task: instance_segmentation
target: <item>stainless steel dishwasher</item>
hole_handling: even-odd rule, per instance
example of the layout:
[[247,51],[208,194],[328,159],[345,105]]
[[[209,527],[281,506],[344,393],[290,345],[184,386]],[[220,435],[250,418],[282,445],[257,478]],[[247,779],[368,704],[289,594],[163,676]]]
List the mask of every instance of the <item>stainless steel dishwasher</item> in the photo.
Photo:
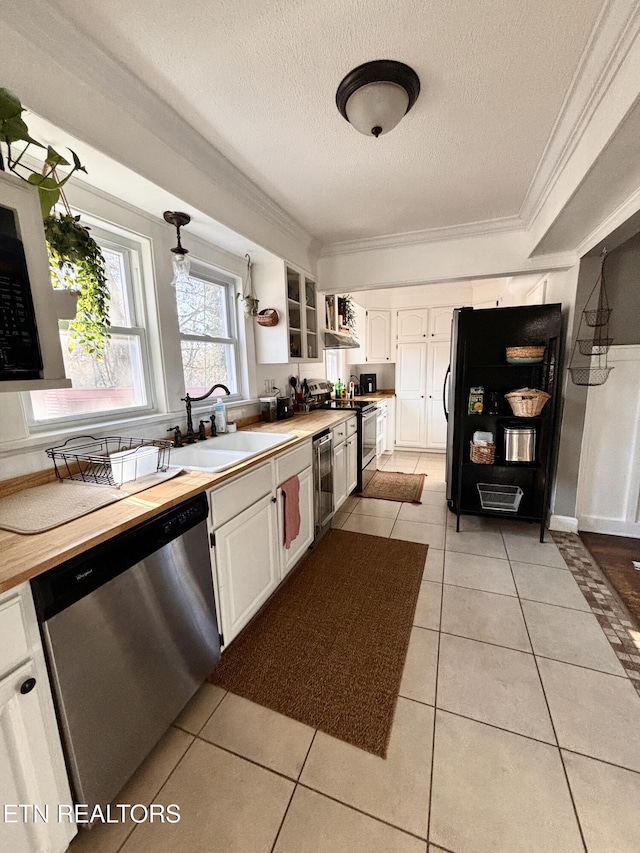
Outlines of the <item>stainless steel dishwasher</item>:
[[32,589],[43,636],[62,735],[76,802],[92,805],[110,803],[220,659],[220,650],[206,522],[209,507],[204,493],[118,535],[33,580]]
[[331,430],[327,429],[313,437],[314,508],[314,542],[318,540],[329,527],[334,510],[333,495],[333,460],[332,435]]

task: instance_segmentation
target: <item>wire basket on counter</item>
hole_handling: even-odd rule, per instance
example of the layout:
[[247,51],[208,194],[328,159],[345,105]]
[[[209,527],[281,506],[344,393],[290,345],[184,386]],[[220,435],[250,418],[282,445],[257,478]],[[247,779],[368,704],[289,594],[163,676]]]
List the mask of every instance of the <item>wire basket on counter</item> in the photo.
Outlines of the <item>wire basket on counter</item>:
[[53,460],[56,476],[60,479],[70,479],[119,487],[122,483],[132,481],[153,473],[167,470],[172,442],[167,440],[132,438],[113,436],[98,439],[92,436],[79,436],[67,440],[63,445],[47,449],[46,453]]

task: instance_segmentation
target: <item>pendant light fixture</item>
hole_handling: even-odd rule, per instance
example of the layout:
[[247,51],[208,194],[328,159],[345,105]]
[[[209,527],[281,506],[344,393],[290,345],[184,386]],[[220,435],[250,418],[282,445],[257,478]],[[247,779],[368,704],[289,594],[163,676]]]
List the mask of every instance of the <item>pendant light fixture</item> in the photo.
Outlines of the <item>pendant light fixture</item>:
[[171,284],[174,288],[180,284],[186,284],[190,283],[190,262],[187,256],[189,250],[184,248],[181,243],[180,229],[191,221],[191,216],[183,212],[165,211],[163,215],[166,222],[173,225],[176,229],[177,235],[177,246],[170,250],[174,253],[173,263],[174,276]]
[[385,134],[394,128],[412,107],[420,93],[420,81],[414,70],[404,63],[392,60],[376,60],[362,64],[347,74],[338,87],[336,94],[336,105],[343,117],[357,130],[365,135],[377,137]]

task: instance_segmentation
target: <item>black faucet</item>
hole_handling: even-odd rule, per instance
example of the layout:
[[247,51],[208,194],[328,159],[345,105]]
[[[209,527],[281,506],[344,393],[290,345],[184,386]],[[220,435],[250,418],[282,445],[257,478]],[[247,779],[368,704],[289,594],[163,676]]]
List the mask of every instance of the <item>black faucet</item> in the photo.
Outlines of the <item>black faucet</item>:
[[192,403],[202,401],[206,399],[217,389],[223,389],[226,395],[230,395],[230,391],[226,385],[219,383],[215,383],[203,396],[192,397],[188,392],[185,397],[180,399],[186,404],[187,424],[187,431],[185,435],[185,440],[189,443],[193,443],[197,438],[193,428],[192,414],[191,407]]
[[174,447],[183,447],[182,437],[182,433],[179,426],[174,427],[170,428],[166,432],[174,432]]

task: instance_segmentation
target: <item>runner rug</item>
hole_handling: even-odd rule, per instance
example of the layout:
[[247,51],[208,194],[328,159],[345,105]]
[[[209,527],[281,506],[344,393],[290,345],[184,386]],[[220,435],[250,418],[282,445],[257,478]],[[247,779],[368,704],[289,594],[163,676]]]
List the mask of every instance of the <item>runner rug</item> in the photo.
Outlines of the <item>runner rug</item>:
[[410,474],[398,472],[376,471],[363,491],[361,497],[403,502],[421,503],[421,497],[424,484],[425,474]]
[[428,545],[331,529],[298,566],[257,615],[224,652],[209,680],[214,684],[381,757],[386,754],[421,581],[427,554]]

